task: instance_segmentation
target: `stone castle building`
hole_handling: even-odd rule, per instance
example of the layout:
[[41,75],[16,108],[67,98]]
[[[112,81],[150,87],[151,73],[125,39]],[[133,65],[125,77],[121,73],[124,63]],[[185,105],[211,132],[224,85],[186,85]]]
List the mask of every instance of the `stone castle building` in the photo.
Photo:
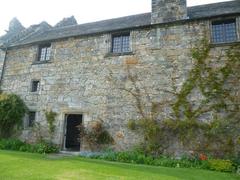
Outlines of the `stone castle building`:
[[[131,89],[131,84],[126,77],[129,70],[138,76],[142,88],[148,92],[151,101],[161,101],[170,96],[158,90],[164,88],[170,88],[171,79],[176,79],[177,86],[181,86],[193,64],[191,56],[191,48],[203,38],[207,38],[211,44],[211,50],[210,55],[213,59],[217,57],[222,49],[227,48],[230,44],[240,43],[240,0],[190,7],[186,7],[186,0],[152,0],[152,12],[119,18],[78,25],[74,17],[66,18],[53,27],[45,22],[25,28],[16,18],[11,21],[7,33],[0,38],[1,49],[0,54],[0,86],[2,91],[17,94],[24,100],[31,111],[24,121],[24,128],[21,135],[22,139],[29,141],[34,140],[33,124],[38,123],[43,127],[47,126],[45,111],[50,110],[57,113],[55,134],[53,140],[57,144],[63,149],[87,150],[84,140],[78,143],[77,131],[75,127],[82,123],[86,128],[92,121],[101,120],[115,141],[114,147],[119,150],[130,148],[141,140],[140,136],[130,131],[127,127],[128,119],[137,119],[139,115],[133,98],[129,93],[119,90],[123,87]],[[43,136],[47,134],[47,129],[43,128]]]

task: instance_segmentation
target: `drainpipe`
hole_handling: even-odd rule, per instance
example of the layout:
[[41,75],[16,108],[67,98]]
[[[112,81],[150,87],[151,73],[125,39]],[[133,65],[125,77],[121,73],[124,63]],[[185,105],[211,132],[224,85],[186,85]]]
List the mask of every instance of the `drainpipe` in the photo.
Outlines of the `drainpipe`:
[[7,50],[8,50],[6,46],[4,51],[3,49],[4,52],[5,50],[5,55],[4,56],[2,70],[0,80],[0,93],[1,91],[1,90],[3,78],[5,68],[7,55]]

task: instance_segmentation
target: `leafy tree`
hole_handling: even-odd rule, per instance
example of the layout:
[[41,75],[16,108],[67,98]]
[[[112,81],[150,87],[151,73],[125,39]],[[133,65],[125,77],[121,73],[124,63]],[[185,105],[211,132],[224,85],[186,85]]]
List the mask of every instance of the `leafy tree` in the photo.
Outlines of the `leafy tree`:
[[1,94],[0,95],[0,137],[5,138],[6,138],[10,137],[16,128],[22,125],[22,120],[24,116],[27,111],[27,108],[25,104],[22,99],[18,96],[14,94],[9,94],[3,93]]

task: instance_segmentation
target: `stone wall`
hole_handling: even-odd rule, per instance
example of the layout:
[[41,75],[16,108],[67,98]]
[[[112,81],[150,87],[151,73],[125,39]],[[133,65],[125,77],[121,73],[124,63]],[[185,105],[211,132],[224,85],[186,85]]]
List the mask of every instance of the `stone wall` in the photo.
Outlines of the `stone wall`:
[[[117,150],[121,150],[130,148],[143,139],[126,128],[129,119],[136,119],[140,116],[137,110],[133,97],[128,93],[119,89],[119,87],[131,88],[131,84],[126,78],[128,69],[139,78],[138,84],[142,87],[143,96],[145,91],[149,95],[150,101],[160,101],[166,99],[172,99],[171,95],[164,93],[161,89],[171,89],[171,80],[174,78],[178,87],[180,88],[193,64],[191,56],[191,48],[200,40],[204,37],[209,37],[210,32],[209,27],[209,21],[195,21],[182,24],[160,25],[153,28],[137,29],[131,31],[131,42],[132,54],[117,56],[109,53],[111,38],[111,34],[106,34],[73,38],[52,42],[52,57],[50,62],[42,64],[34,64],[38,48],[37,45],[21,47],[12,49],[8,53],[2,87],[3,91],[16,93],[23,98],[30,110],[37,111],[37,120],[44,128],[43,135],[47,137],[47,125],[44,113],[45,110],[51,110],[57,113],[56,131],[54,138],[54,142],[62,146],[63,142],[65,114],[78,113],[83,115],[84,126],[88,126],[89,122],[100,119],[103,120],[106,127],[115,140],[114,146]],[[40,91],[36,93],[30,92],[30,84],[33,79],[40,80]],[[23,130],[22,138],[26,140],[34,140],[34,136],[31,128]],[[213,47],[211,50],[211,56],[215,58],[216,52],[220,51],[223,47]],[[169,112],[167,108],[163,115],[167,116]],[[85,147],[86,143],[82,142],[83,150]]]
[[[1,78],[3,69],[5,57],[5,51],[1,50],[0,51],[0,80]],[[0,83],[1,83],[1,82],[0,81]]]

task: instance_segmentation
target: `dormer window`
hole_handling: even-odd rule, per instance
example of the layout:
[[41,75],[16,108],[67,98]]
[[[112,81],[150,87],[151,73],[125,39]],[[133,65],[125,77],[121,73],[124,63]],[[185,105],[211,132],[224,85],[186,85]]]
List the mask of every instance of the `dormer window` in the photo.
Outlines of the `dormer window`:
[[236,22],[236,19],[227,19],[229,20],[216,21],[212,22],[212,42],[215,43],[220,43],[233,42],[237,40]]
[[129,33],[124,33],[113,35],[112,36],[112,50],[111,48],[112,53],[123,53],[130,52],[130,33],[128,32]]
[[49,42],[48,44],[44,44],[39,46],[39,50],[38,61],[49,61],[51,57],[51,45]]

